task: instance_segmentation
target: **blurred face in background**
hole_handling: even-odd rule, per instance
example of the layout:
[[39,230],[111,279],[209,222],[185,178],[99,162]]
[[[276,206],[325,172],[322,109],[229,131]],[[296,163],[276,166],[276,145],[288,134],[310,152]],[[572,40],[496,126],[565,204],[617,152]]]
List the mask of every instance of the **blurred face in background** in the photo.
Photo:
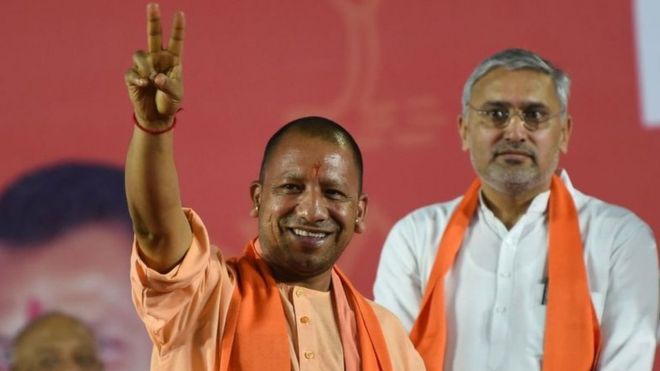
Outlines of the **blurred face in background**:
[[12,362],[13,371],[103,371],[103,365],[98,356],[97,345],[92,332],[84,323],[72,317],[59,313],[49,313],[33,321],[19,336],[14,342]]
[[[145,330],[132,305],[129,278],[129,259],[132,236],[125,226],[108,222],[97,222],[75,228],[47,242],[27,248],[8,249],[0,245],[0,344],[5,357],[9,342],[25,324],[41,313],[57,310],[74,316],[90,326],[96,337],[100,357],[108,371],[141,371],[149,368],[151,345]],[[3,356],[4,363],[0,361],[0,370],[6,369],[6,360]]]

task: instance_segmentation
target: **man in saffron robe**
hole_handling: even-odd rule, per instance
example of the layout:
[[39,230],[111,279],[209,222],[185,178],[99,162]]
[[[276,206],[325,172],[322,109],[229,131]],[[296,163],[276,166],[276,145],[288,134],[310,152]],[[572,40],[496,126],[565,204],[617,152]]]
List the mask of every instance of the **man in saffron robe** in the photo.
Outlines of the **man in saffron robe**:
[[182,208],[173,156],[173,129],[183,96],[181,77],[181,56],[185,24],[182,12],[175,15],[172,35],[166,49],[161,46],[160,12],[156,3],[148,7],[148,51],[138,51],[133,55],[134,66],[125,73],[125,80],[134,110],[135,126],[126,161],[126,191],[135,234],[131,271],[134,302],[153,342],[152,370],[424,370],[423,363],[396,317],[381,307],[364,299],[334,265],[354,233],[363,231],[367,207],[367,197],[362,191],[362,160],[358,146],[348,132],[332,121],[318,117],[306,117],[287,124],[272,137],[266,147],[258,181],[251,183],[252,215],[258,219],[259,232],[257,237],[247,243],[243,256],[227,260],[210,242],[200,217],[191,210]]
[[496,54],[480,64],[466,82],[463,94],[463,108],[458,127],[463,149],[469,152],[477,177],[463,197],[416,210],[398,222],[388,236],[382,254],[374,290],[375,300],[399,316],[425,361],[428,370],[461,371],[503,370],[523,371],[651,370],[654,357],[658,311],[658,267],[656,246],[651,229],[631,212],[584,194],[574,188],[566,172],[557,172],[560,154],[567,151],[572,125],[568,111],[569,79],[566,74],[538,55],[522,49],[509,49]]

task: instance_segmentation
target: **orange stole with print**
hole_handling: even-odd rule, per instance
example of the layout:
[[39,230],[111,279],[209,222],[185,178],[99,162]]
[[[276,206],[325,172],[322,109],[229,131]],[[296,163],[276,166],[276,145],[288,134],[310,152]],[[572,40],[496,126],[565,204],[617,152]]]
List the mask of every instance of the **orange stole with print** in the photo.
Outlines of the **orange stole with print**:
[[[558,177],[553,174],[550,190],[549,208],[548,289],[543,362],[543,371],[588,371],[596,367],[600,342],[600,331],[598,321],[591,301],[586,270],[583,258],[583,249],[577,213],[571,195]],[[453,265],[470,222],[476,210],[479,198],[480,182],[476,179],[466,192],[451,217],[440,242],[432,271],[423,298],[419,315],[411,332],[411,339],[422,356],[428,371],[442,371],[444,366],[446,339],[446,319],[444,299],[444,277]]]
[[[248,244],[244,253],[240,258],[228,261],[236,273],[237,284],[232,295],[222,339],[219,344],[220,361],[219,370],[224,371],[232,371],[236,370],[255,371],[271,370],[276,371],[291,371],[291,363],[288,338],[287,323],[278,287],[266,263],[257,253],[254,240]],[[333,269],[341,282],[340,294],[335,296],[339,322],[352,318],[356,319],[354,324],[339,323],[340,329],[352,328],[356,331],[351,337],[355,339],[359,355],[348,349],[346,334],[342,333],[346,371],[372,370],[393,371],[386,343],[378,320],[370,305],[335,265]],[[345,311],[352,311],[352,316],[345,315]]]

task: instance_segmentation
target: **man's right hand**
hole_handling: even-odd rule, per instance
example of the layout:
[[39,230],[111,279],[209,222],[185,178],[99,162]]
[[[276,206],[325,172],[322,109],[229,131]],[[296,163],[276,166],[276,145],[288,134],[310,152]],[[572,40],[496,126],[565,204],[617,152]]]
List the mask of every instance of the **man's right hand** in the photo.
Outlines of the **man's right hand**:
[[134,129],[127,155],[125,176],[127,201],[141,258],[151,268],[165,273],[180,261],[191,244],[192,234],[188,221],[183,211],[174,157],[172,135],[153,135],[166,132],[173,124],[174,116],[181,106],[183,91],[181,76],[181,61],[185,23],[183,13],[179,12],[175,14],[170,41],[165,49],[162,45],[162,34],[159,8],[157,4],[148,4],[147,9],[148,52],[138,50],[133,56],[133,67],[126,72],[125,79],[130,99],[134,108],[135,117],[141,128]]
[[162,34],[159,5],[151,2],[147,7],[147,29],[148,51],[139,50],[133,54],[133,66],[125,74],[125,82],[127,86],[129,97],[133,105],[135,116],[141,125],[147,128],[157,130],[171,125],[176,112],[180,109],[183,97],[182,70],[181,61],[182,57],[185,20],[182,12],[177,12],[174,17],[171,35],[167,48],[162,47]]

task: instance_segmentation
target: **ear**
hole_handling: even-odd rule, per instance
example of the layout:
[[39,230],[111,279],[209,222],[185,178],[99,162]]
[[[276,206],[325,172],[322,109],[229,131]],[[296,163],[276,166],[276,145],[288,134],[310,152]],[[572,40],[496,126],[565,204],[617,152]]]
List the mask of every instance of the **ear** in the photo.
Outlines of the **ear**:
[[559,145],[561,152],[565,154],[568,152],[568,146],[569,142],[572,132],[572,117],[567,113],[566,119],[562,122]]
[[467,136],[468,132],[467,121],[461,113],[457,118],[459,136],[461,140],[461,147],[463,151],[467,151],[469,148],[467,142]]
[[251,217],[257,218],[259,214],[259,208],[261,204],[261,197],[262,185],[257,181],[253,181],[250,186],[250,197],[252,201],[253,206],[249,213]]
[[366,220],[368,201],[368,196],[365,194],[360,194],[358,202],[358,212],[355,221],[354,229],[355,233],[363,233],[366,228]]

